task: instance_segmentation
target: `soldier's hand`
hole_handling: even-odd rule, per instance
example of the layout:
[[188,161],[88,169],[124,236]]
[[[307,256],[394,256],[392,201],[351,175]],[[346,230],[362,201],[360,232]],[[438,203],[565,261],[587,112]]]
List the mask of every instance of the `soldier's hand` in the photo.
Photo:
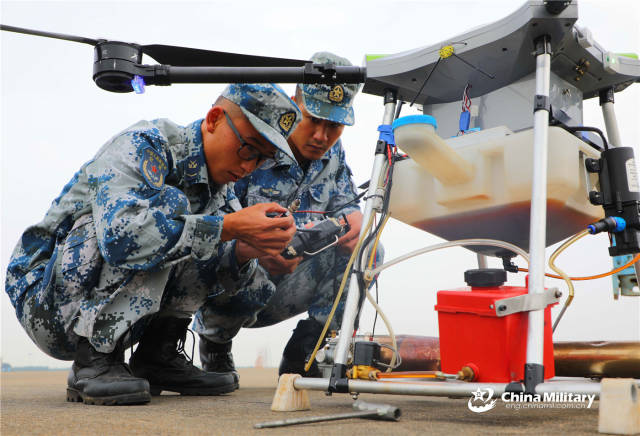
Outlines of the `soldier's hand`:
[[267,213],[284,213],[288,210],[275,203],[265,203],[248,207],[241,210],[224,216],[221,240],[225,241],[235,239],[245,242],[256,249],[268,255],[278,255],[292,239],[296,231],[294,220],[292,216],[268,218]]
[[347,216],[347,220],[350,226],[350,230],[338,240],[337,244],[340,248],[340,250],[346,253],[352,253],[359,238],[360,231],[362,224],[363,216],[360,211],[355,211],[348,215]]
[[259,258],[260,265],[264,267],[270,274],[274,275],[289,274],[293,272],[297,267],[302,260],[302,255],[291,259],[285,259],[281,254],[274,256],[264,256]]
[[243,264],[249,260],[254,258],[258,258],[262,257],[266,255],[263,251],[257,249],[242,241],[238,240],[236,244],[236,250],[235,248],[236,258],[239,265]]

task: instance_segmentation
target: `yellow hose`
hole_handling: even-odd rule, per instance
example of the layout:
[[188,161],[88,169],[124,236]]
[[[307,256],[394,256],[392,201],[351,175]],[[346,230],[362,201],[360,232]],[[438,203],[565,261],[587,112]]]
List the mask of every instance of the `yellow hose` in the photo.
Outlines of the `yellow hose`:
[[[612,275],[625,269],[636,263],[636,262],[640,260],[640,252],[631,260],[624,265],[607,272],[595,275],[590,276],[576,277],[568,277],[572,280],[576,281],[591,280],[606,277]],[[554,274],[545,273],[546,276],[551,278],[562,279],[562,277]],[[524,272],[528,272],[529,270],[525,268],[518,268],[518,271]]]
[[[376,237],[371,253],[368,266],[368,269],[371,269],[375,257],[378,244],[383,230],[387,222],[391,216],[391,215],[392,214],[388,213],[385,219],[382,223],[380,227],[380,229]],[[371,282],[372,281],[368,281],[367,284]]]
[[570,277],[563,271],[558,268],[554,263],[556,258],[568,247],[580,239],[589,234],[589,230],[583,230],[583,231],[573,236],[554,251],[549,260],[549,267],[563,278],[567,285],[569,290],[569,295],[564,305],[553,326],[553,331],[554,331],[569,305],[570,305],[574,297],[574,288]]

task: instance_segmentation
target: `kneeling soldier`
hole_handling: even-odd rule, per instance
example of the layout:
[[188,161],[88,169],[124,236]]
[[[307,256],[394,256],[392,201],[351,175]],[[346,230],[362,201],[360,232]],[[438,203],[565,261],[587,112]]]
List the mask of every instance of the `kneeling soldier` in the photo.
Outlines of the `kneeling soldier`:
[[[351,171],[345,161],[345,149],[340,138],[345,128],[354,124],[353,101],[360,87],[354,84],[316,85],[297,84],[294,100],[301,109],[303,119],[288,139],[294,156],[278,152],[275,159],[235,185],[235,192],[244,207],[266,202],[276,202],[285,207],[299,200],[301,209],[294,214],[298,227],[303,227],[309,222],[318,219],[318,215],[338,217],[345,215],[350,225],[350,230],[337,241],[336,247],[331,247],[308,259],[297,257],[288,260],[279,255],[262,256],[253,282],[247,284],[236,294],[227,294],[210,298],[195,316],[195,329],[200,336],[200,355],[203,368],[209,371],[236,371],[231,352],[232,340],[243,326],[254,328],[272,325],[307,311],[309,317],[300,321],[284,349],[278,373],[298,373],[307,376],[319,376],[320,372],[314,361],[308,373],[304,371],[305,362],[313,350],[330,312],[346,266],[359,237],[362,219]],[[328,62],[338,65],[352,65],[348,60],[328,52],[318,52],[310,59],[318,64]],[[345,290],[330,328],[339,329],[346,295]],[[383,251],[380,246],[378,261],[382,258]]]

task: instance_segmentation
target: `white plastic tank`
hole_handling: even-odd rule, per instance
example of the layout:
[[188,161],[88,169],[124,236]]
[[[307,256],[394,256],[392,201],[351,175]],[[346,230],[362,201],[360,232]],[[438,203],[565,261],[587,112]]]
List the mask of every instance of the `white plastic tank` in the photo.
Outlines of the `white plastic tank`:
[[[448,240],[471,238],[491,238],[510,242],[528,251],[533,148],[533,129],[528,129],[515,133],[502,126],[447,139],[437,136],[435,119],[427,115],[414,115],[397,119],[393,124],[396,145],[411,157],[395,164],[390,205],[391,217]],[[547,247],[585,228],[590,223],[603,217],[603,209],[588,202],[588,191],[596,188],[597,177],[585,171],[584,158],[599,158],[599,152],[572,134],[558,127],[549,127],[549,140],[547,192]],[[475,251],[485,254],[499,255],[505,252],[501,249],[490,247],[469,247]]]

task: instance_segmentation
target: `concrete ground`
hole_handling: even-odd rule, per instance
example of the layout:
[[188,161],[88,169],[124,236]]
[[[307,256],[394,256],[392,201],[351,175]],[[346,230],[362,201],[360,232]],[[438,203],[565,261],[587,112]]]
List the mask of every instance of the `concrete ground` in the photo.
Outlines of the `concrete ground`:
[[386,422],[358,419],[309,424],[272,429],[253,429],[255,423],[298,417],[350,412],[353,401],[349,395],[339,394],[328,397],[321,392],[309,392],[312,410],[301,412],[271,412],[270,406],[277,381],[277,370],[248,368],[239,370],[241,388],[233,394],[215,397],[184,397],[164,393],[144,406],[88,406],[81,403],[66,403],[66,372],[8,372],[1,375],[0,435],[4,436],[21,435],[115,435],[123,434],[198,435],[275,435],[292,434],[337,435],[445,435],[450,436],[483,434],[572,435],[597,434],[598,402],[594,403],[591,409],[509,409],[499,400],[494,409],[484,413],[472,413],[467,406],[468,399],[361,394],[360,400],[391,404],[401,409],[403,415],[398,422]]

